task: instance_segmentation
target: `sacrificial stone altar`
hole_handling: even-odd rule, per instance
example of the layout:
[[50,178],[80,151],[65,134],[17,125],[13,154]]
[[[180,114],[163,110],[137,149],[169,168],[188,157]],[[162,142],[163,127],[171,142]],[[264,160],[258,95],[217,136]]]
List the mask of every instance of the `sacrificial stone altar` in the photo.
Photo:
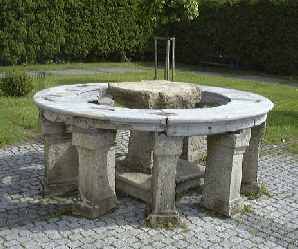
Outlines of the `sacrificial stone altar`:
[[[59,86],[40,91],[33,98],[39,109],[45,144],[45,195],[64,195],[77,191],[79,195],[79,201],[73,206],[73,212],[86,217],[95,218],[108,212],[117,207],[116,189],[146,202],[146,217],[152,225],[168,222],[177,223],[179,218],[175,205],[175,193],[183,193],[191,188],[202,186],[202,196],[201,205],[220,214],[230,216],[239,210],[241,200],[240,193],[258,191],[257,169],[260,143],[264,133],[267,114],[273,107],[273,103],[265,97],[251,93],[230,89],[164,81],[140,81],[142,82],[98,83]],[[115,160],[115,142],[117,131],[130,130],[127,157],[122,160]],[[201,146],[202,141],[207,143],[207,158],[205,167],[190,160],[202,153]]]

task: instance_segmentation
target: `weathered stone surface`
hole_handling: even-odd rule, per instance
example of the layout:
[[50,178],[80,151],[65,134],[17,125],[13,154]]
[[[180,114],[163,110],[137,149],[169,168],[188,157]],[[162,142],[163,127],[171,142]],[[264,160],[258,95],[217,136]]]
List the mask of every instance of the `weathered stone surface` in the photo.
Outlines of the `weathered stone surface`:
[[98,95],[97,102],[98,105],[103,105],[114,106],[115,103],[113,99],[112,100],[112,96],[108,95],[106,91],[108,89],[104,88],[100,88],[98,91]]
[[[201,93],[197,86],[189,84],[176,84],[172,82],[164,81],[146,81],[139,83],[134,82],[132,83],[110,83],[107,92],[113,96],[116,101],[130,108],[146,108],[150,109],[169,108],[194,108],[196,104],[200,101]],[[138,131],[132,131],[129,142],[127,164],[129,167],[134,168],[137,172],[150,173],[152,172],[153,160],[154,138],[153,133]]]
[[181,83],[177,84],[173,82],[163,81],[143,81],[141,82],[132,82],[114,83],[110,83],[107,92],[112,95],[117,102],[127,107],[132,108],[146,108],[153,109],[176,108],[193,108],[195,104],[200,102],[201,92],[196,85]]
[[120,192],[128,194],[128,195],[143,201],[149,204],[152,200],[151,181],[152,176],[150,174],[146,174],[138,172],[131,172],[123,171],[125,172],[120,172],[120,170],[117,170],[116,177],[116,190]]
[[251,128],[251,138],[249,144],[245,153],[244,154],[243,159],[242,178],[241,189],[241,193],[247,194],[250,193],[254,193],[258,192],[259,189],[257,176],[259,156],[261,143],[265,132],[266,124],[266,123],[261,124],[261,125]]
[[197,188],[203,186],[204,181],[205,167],[196,163],[193,163],[185,160],[179,159],[178,162],[176,176],[176,194],[181,194],[186,192],[191,189]]
[[214,87],[200,86],[202,93],[202,101],[209,103],[215,102],[221,105],[211,108],[177,109],[172,109],[168,112],[164,110],[136,109],[131,109],[120,107],[113,107],[106,105],[96,105],[93,101],[97,101],[99,88],[104,91],[108,88],[108,84],[102,83],[91,83],[89,84],[65,85],[46,89],[37,93],[34,97],[34,101],[40,109],[45,112],[53,114],[52,121],[66,121],[71,125],[75,117],[87,118],[93,121],[89,124],[95,126],[92,128],[119,129],[129,129],[145,131],[160,132],[164,132],[169,136],[189,136],[217,134],[231,131],[235,131],[255,126],[265,122],[268,113],[273,107],[273,103],[265,97],[255,94],[236,90]]
[[207,137],[205,136],[193,136],[191,137],[185,137],[183,143],[183,151],[181,157],[183,159],[192,162],[196,162],[203,161],[206,159],[207,153]]
[[[141,200],[149,204],[152,200],[152,196],[151,185],[152,175],[134,171],[125,165],[127,164],[122,164],[122,161],[119,161],[117,166],[116,179],[116,187],[117,191],[123,192],[131,196]],[[185,160],[179,159],[177,164],[176,173],[176,194],[184,193],[193,188],[200,187],[203,185],[204,172],[204,168],[198,166]]]
[[71,133],[68,133],[66,125],[63,123],[57,123],[51,122],[45,119],[41,116],[41,122],[42,132],[44,137],[45,147],[45,170],[44,195],[65,195],[78,189],[78,157],[77,152],[74,146],[71,145],[72,137]]
[[178,219],[178,214],[176,210],[175,203],[175,184],[176,170],[178,159],[181,154],[182,150],[182,137],[168,137],[163,134],[155,134],[154,159],[154,164],[153,169],[151,186],[152,190],[152,203],[147,203],[147,212],[151,212],[148,218],[149,222],[153,225],[159,225],[155,223],[160,221],[165,222],[176,223]]
[[243,154],[248,146],[251,134],[250,129],[246,129],[238,132],[239,133],[231,133],[208,136],[208,149],[207,164],[204,182],[202,201],[202,206],[226,216],[230,216],[239,210],[239,205],[241,200],[240,195],[240,189],[242,177],[242,168]]
[[130,135],[128,147],[128,155],[126,160],[126,164],[129,168],[134,170],[137,172],[145,173],[150,174],[152,173],[153,161],[154,139],[154,133],[150,132],[136,131],[131,130]]
[[[220,105],[212,108],[192,109],[150,110],[152,109],[129,109],[121,107],[112,107],[107,104],[99,105],[93,104],[97,99],[98,89],[107,90],[108,84],[88,84],[86,85],[62,86],[53,88],[42,91],[33,97],[39,108],[41,108],[53,122],[64,122],[69,125],[81,127],[88,126],[88,129],[98,128],[109,129],[127,129],[139,131],[161,132],[165,134],[169,137],[173,136],[176,137],[200,135],[209,135],[235,131],[253,127],[262,123],[266,120],[267,114],[273,107],[272,102],[265,98],[255,94],[228,89],[209,87],[200,87],[203,91],[204,99],[211,103],[215,99]],[[160,103],[165,103],[167,99],[165,97],[161,97]],[[88,120],[88,122],[82,122],[82,120]],[[83,149],[90,150],[90,147]],[[85,151],[81,154],[88,154]]]
[[117,206],[117,200],[115,192],[115,157],[114,142],[116,131],[112,130],[83,130],[74,128],[72,142],[77,148],[79,156],[79,186],[80,202],[74,210],[74,213],[91,218],[95,218],[106,213]]

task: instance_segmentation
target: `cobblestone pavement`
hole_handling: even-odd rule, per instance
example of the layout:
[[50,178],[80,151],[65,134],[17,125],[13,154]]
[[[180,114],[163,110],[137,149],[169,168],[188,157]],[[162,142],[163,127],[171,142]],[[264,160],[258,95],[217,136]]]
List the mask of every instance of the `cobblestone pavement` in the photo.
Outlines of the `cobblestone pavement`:
[[260,164],[260,178],[268,187],[271,197],[264,196],[256,200],[247,200],[241,214],[231,219],[221,218],[199,208],[200,195],[196,193],[189,194],[176,203],[183,220],[184,225],[173,230],[157,229],[151,229],[146,227],[143,220],[144,204],[136,200],[126,197],[119,197],[119,208],[103,217],[95,220],[89,220],[67,215],[68,205],[66,201],[62,205],[58,199],[42,199],[43,153],[43,147],[39,144],[28,144],[0,150],[0,248],[28,248],[32,249],[39,248],[82,248],[87,249],[92,248],[120,248],[124,249],[143,248],[260,248],[298,248],[298,157],[287,153],[280,147],[265,146]]

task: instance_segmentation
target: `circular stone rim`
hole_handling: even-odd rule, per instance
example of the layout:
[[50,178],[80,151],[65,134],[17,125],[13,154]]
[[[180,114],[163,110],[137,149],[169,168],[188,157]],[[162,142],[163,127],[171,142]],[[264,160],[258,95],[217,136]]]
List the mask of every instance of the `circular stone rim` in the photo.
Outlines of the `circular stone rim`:
[[[86,84],[63,85],[42,90],[34,95],[34,101],[44,114],[52,121],[66,122],[72,125],[79,125],[78,120],[86,119],[91,122],[87,125],[95,128],[114,129],[133,129],[138,130],[164,132],[170,136],[183,136],[204,135],[235,131],[256,126],[266,121],[267,114],[274,106],[270,100],[260,95],[248,92],[226,88],[204,86],[202,85],[196,85],[202,91],[202,102],[207,103],[215,100],[223,104],[215,107],[204,108],[182,109],[132,109],[121,107],[114,107],[107,105],[99,105],[89,102],[96,101],[99,91],[105,92],[108,87],[108,83],[88,83]],[[171,82],[174,84],[180,82]]]

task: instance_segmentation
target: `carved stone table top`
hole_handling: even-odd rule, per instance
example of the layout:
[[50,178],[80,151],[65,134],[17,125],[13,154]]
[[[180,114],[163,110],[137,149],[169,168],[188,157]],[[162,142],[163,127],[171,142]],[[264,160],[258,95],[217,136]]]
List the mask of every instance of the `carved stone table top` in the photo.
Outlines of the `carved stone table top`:
[[39,92],[34,96],[34,100],[37,105],[43,112],[44,117],[53,122],[64,122],[68,124],[74,124],[83,128],[128,129],[163,132],[169,136],[190,136],[215,134],[239,130],[256,126],[262,123],[266,120],[267,114],[273,107],[273,103],[268,99],[262,96],[248,92],[231,89],[198,85],[201,92],[201,104],[211,105],[215,107],[203,108],[181,109],[137,109],[96,104],[99,91],[101,92],[103,97],[109,96],[106,93],[109,84],[103,83],[93,83],[91,84],[83,84],[59,86],[43,90]]

